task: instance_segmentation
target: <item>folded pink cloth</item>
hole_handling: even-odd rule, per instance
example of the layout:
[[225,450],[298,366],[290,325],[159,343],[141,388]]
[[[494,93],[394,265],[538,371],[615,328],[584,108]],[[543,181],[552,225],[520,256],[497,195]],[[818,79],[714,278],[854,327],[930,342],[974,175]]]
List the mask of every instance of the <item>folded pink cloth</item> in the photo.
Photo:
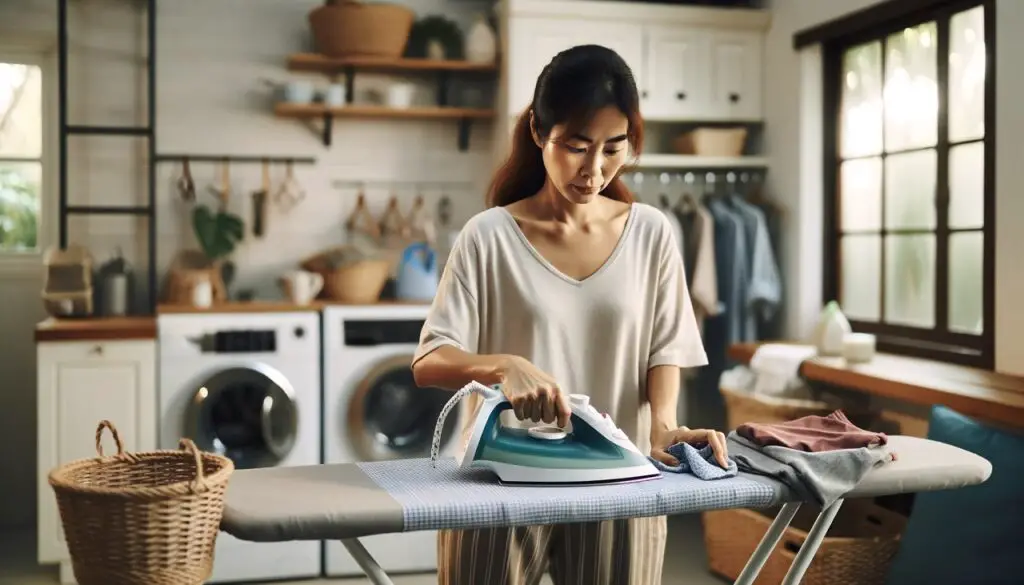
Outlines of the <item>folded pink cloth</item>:
[[851,423],[841,410],[837,410],[827,416],[812,415],[781,423],[744,423],[736,429],[737,434],[760,446],[781,446],[808,452],[818,452],[885,445],[888,437],[883,433],[866,431]]

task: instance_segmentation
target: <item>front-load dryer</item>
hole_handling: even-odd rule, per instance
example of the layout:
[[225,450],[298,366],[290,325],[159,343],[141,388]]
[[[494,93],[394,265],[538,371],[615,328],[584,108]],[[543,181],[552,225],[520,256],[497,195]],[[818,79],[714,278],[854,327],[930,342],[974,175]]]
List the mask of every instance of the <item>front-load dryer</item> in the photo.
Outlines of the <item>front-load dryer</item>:
[[[200,449],[225,455],[234,461],[236,469],[320,464],[321,410],[321,383],[320,320],[317,311],[279,313],[229,313],[159,314],[158,319],[159,357],[159,440],[162,448],[176,449],[180,437],[190,437]],[[218,534],[213,572],[209,582],[241,582],[318,576],[323,568],[321,542],[256,543],[241,541],[225,533]]]
[[[414,383],[410,366],[429,307],[425,305],[382,304],[370,306],[329,306],[324,309],[324,442],[326,463],[345,463],[429,457],[433,434],[439,413],[453,392],[432,388],[419,388]],[[390,573],[435,571],[437,566],[435,531],[372,536],[360,539],[386,572]],[[360,568],[340,543],[328,541],[326,545],[325,571],[328,576],[362,575]],[[442,435],[441,456],[452,456],[457,445],[457,430],[463,427],[462,408],[455,408],[449,413]]]

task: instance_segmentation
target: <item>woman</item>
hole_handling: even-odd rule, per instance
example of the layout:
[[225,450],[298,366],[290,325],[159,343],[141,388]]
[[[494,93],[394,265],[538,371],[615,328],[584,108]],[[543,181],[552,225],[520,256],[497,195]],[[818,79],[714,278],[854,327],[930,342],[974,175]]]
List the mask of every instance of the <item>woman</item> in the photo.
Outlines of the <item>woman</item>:
[[[457,389],[474,380],[486,384],[501,383],[519,421],[567,424],[569,413],[567,393],[585,393],[598,410],[608,413],[641,450],[669,464],[678,464],[664,449],[678,441],[712,444],[719,464],[726,466],[725,435],[714,431],[678,428],[676,418],[681,368],[707,364],[688,293],[681,256],[665,214],[653,207],[637,204],[618,176],[631,155],[641,151],[642,129],[636,84],[628,65],[611,49],[587,44],[559,53],[539,75],[532,104],[516,124],[510,156],[494,177],[489,194],[489,208],[468,221],[453,247],[412,364],[417,385]],[[666,534],[665,517],[596,523],[440,532],[438,546],[440,584],[534,585],[547,570],[557,585],[649,585],[660,584]]]

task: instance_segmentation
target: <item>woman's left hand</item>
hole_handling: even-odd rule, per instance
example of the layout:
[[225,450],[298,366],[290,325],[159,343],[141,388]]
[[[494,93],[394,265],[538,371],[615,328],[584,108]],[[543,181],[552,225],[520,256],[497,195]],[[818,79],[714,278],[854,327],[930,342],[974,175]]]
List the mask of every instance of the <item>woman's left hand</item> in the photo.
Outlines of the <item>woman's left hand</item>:
[[723,432],[706,429],[692,430],[684,426],[674,430],[653,433],[651,456],[666,465],[675,466],[679,464],[678,460],[665,450],[672,445],[679,443],[687,443],[699,448],[707,445],[711,446],[717,463],[724,469],[728,467],[726,438]]

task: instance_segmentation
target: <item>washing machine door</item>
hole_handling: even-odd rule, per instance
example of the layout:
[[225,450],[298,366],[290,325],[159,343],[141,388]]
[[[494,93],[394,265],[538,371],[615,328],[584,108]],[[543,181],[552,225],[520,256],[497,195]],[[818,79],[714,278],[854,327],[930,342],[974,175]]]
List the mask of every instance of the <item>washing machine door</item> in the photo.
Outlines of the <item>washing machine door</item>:
[[[442,408],[452,396],[451,392],[436,388],[420,388],[415,383],[410,365],[413,355],[394,356],[376,363],[351,394],[347,405],[346,428],[342,431],[347,434],[352,450],[364,461],[369,461],[423,457],[429,456],[435,427]],[[453,409],[446,419],[441,438],[441,450],[452,439],[459,424],[459,409]]]
[[276,466],[291,452],[297,437],[298,413],[294,390],[286,378],[275,369],[263,364],[255,363],[219,370],[197,384],[186,418],[187,432],[200,449],[221,454],[230,458],[238,469]]

